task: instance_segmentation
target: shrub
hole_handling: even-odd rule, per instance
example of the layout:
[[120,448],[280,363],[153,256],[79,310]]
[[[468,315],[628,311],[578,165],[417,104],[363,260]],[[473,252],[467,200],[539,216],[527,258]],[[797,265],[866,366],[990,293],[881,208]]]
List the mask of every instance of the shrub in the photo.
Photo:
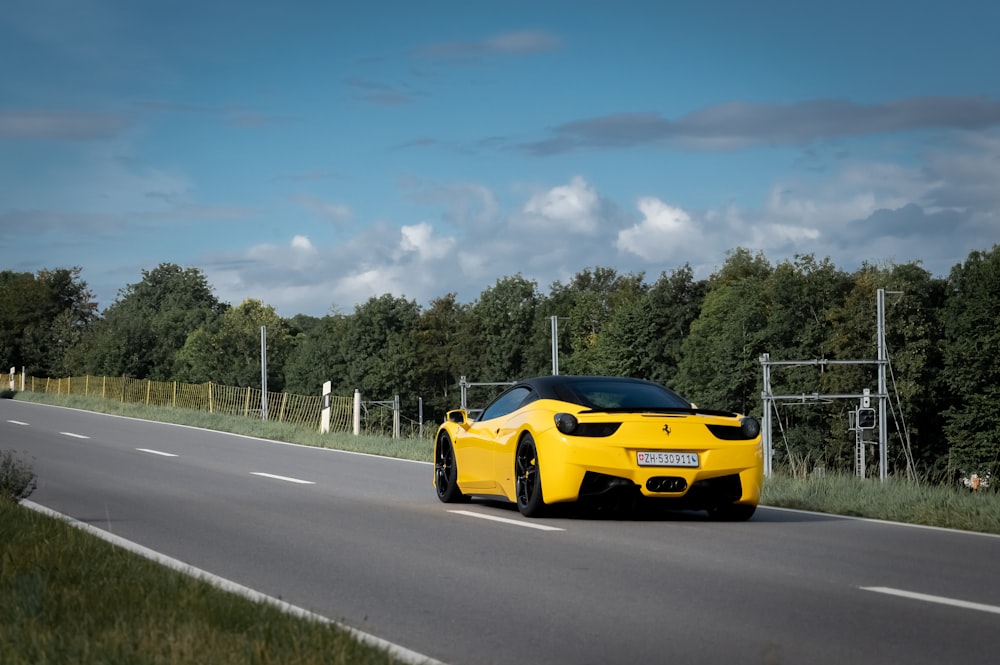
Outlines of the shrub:
[[29,496],[37,487],[36,476],[30,463],[17,456],[13,450],[0,451],[0,500],[19,501]]
[[18,391],[7,388],[0,390],[0,399],[13,399],[16,395]]

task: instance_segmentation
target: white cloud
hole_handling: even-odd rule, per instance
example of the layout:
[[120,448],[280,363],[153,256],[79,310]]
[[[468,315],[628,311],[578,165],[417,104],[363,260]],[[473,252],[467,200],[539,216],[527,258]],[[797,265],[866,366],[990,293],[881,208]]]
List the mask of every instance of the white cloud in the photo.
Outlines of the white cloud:
[[438,239],[434,237],[434,228],[428,222],[420,222],[419,224],[408,226],[404,225],[401,229],[400,249],[405,253],[416,253],[422,261],[443,259],[451,253],[455,245],[455,240],[451,238],[444,238]]
[[371,297],[376,297],[386,293],[400,294],[402,285],[392,267],[387,268],[372,268],[349,274],[337,280],[334,285],[334,292],[349,302],[360,303]]
[[630,228],[619,231],[616,246],[620,251],[632,253],[648,261],[661,261],[669,257],[679,256],[683,248],[699,248],[701,232],[688,213],[682,209],[671,206],[654,197],[642,197],[636,204],[644,219]]
[[316,254],[316,250],[309,238],[302,235],[295,235],[291,242],[291,248],[312,254]]
[[600,199],[595,189],[581,176],[574,176],[568,185],[558,186],[533,197],[524,205],[523,210],[525,214],[534,218],[540,218],[555,227],[580,234],[594,234],[598,227],[600,208]]

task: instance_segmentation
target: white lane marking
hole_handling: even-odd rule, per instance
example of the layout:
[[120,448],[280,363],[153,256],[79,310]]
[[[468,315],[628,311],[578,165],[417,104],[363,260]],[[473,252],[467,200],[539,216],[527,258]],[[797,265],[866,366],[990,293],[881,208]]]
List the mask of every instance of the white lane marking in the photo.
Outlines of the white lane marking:
[[252,475],[269,478],[300,484],[315,484],[315,482],[267,473],[259,472],[251,472]]
[[885,587],[859,587],[863,590],[933,603],[997,614],[1000,614],[1000,607],[991,605],[914,592]]
[[75,438],[84,439],[88,439],[91,437],[87,436],[69,432],[60,432],[60,434],[71,437]]
[[461,510],[449,510],[448,512],[455,514],[508,524],[545,531],[564,531],[564,529],[543,524],[538,524],[474,512]]
[[7,420],[8,423],[23,426],[27,426],[30,424],[25,422],[14,420]]
[[170,453],[144,448],[136,448],[137,451],[143,452],[156,455],[167,457],[178,457],[178,455]]

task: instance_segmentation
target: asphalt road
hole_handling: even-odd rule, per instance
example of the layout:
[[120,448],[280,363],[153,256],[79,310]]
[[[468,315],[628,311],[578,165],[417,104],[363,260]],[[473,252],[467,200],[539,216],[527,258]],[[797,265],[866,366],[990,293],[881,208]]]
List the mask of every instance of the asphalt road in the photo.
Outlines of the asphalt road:
[[445,662],[457,664],[756,663],[921,663],[988,662],[1000,652],[1000,538],[996,537],[763,508],[747,523],[713,523],[698,514],[661,515],[643,519],[593,519],[574,515],[526,521],[511,507],[494,503],[440,504],[433,493],[431,465],[285,444],[16,401],[0,400],[0,446],[32,455],[40,484],[31,500],[205,570]]

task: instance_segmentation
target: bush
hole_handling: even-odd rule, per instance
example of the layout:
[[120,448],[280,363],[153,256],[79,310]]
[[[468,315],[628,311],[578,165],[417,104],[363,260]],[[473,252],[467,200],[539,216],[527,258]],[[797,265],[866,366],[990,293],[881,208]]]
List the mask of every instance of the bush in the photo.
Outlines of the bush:
[[16,395],[18,391],[7,388],[0,390],[0,399],[13,399]]
[[0,453],[0,500],[19,501],[29,496],[37,487],[36,476],[30,463],[26,462],[15,454],[14,450],[5,450]]

